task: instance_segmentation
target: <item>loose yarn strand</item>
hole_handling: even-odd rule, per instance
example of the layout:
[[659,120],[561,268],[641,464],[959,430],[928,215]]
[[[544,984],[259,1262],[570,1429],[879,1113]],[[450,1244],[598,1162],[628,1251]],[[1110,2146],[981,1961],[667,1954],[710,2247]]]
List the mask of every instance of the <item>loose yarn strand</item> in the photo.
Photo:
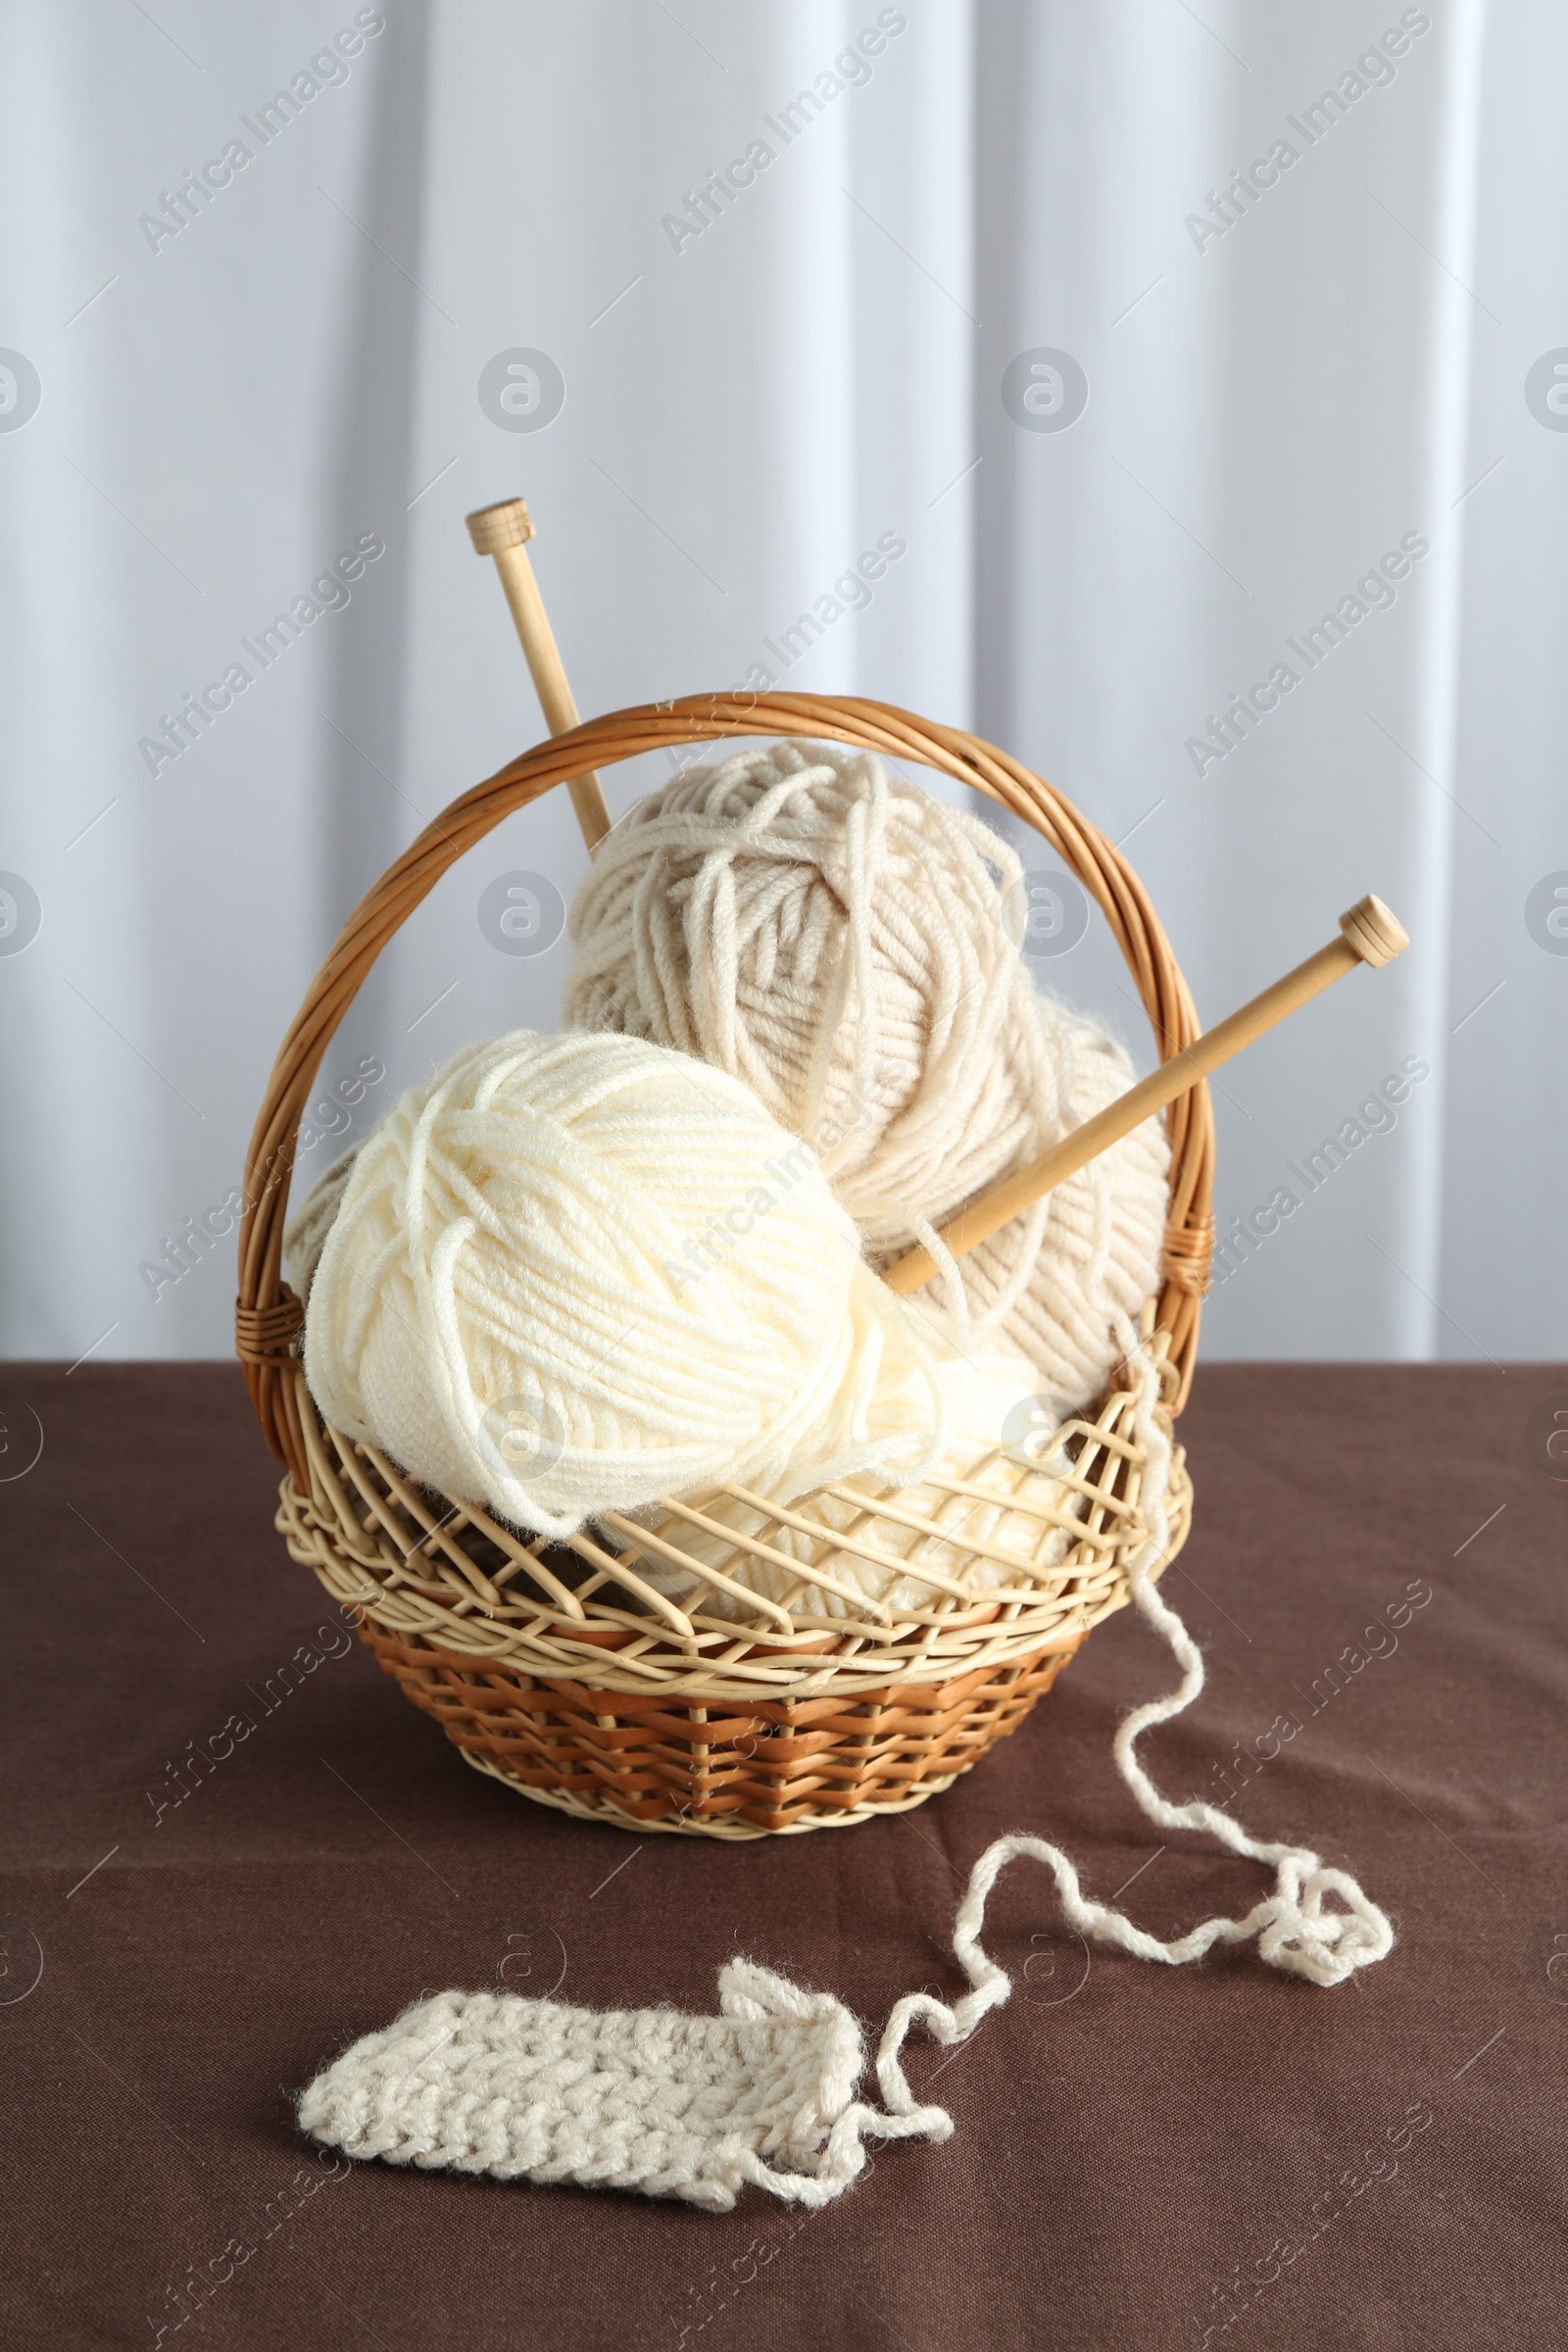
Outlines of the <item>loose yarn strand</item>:
[[[1141,1733],[1183,1712],[1204,1688],[1201,1655],[1180,1619],[1156,1592],[1152,1572],[1168,1544],[1169,1444],[1153,1415],[1159,1393],[1158,1367],[1125,1320],[1119,1333],[1136,1379],[1134,1421],[1149,1465],[1142,1498],[1151,1533],[1130,1574],[1134,1599],[1149,1623],[1165,1638],[1183,1671],[1176,1690],[1130,1712],[1117,1731],[1113,1750],[1118,1771],[1146,1816],[1161,1828],[1206,1830],[1239,1855],[1276,1866],[1276,1886],[1242,1919],[1212,1917],[1172,1941],[1155,1937],[1110,1907],[1085,1896],[1076,1868],[1064,1850],[1046,1838],[1016,1833],[994,1840],[975,1863],[955,1921],[953,1947],[972,1988],[952,2005],[923,1990],[902,1996],[888,2016],[875,2060],[883,2111],[858,2101],[837,2118],[811,2173],[776,2173],[760,2156],[748,2159],[747,2177],[778,2196],[817,2207],[839,2194],[864,2168],[864,2137],[949,2139],[955,2128],[947,2109],[915,2100],[903,2066],[904,2043],[917,2024],[944,2047],[967,2041],[987,2014],[1009,1999],[1013,1982],[980,1943],[989,1896],[1005,1868],[1020,1856],[1040,1861],[1052,1872],[1065,1918],[1076,1931],[1146,1960],[1181,1965],[1203,1956],[1216,1942],[1239,1943],[1255,1936],[1263,1961],[1326,1987],[1387,1955],[1394,1942],[1393,1925],[1348,1873],[1324,1865],[1311,1849],[1254,1839],[1226,1815],[1202,1802],[1174,1806],[1158,1792],[1134,1752]],[[1325,1911],[1324,1898],[1332,1893],[1346,1907]]]
[[[1142,1499],[1151,1533],[1129,1574],[1133,1599],[1148,1623],[1166,1641],[1183,1672],[1176,1690],[1130,1711],[1118,1728],[1112,1749],[1118,1772],[1147,1818],[1161,1828],[1206,1831],[1239,1855],[1275,1867],[1275,1887],[1243,1918],[1212,1917],[1172,1941],[1160,1940],[1110,1907],[1084,1896],[1076,1867],[1062,1849],[1044,1838],[1014,1833],[995,1840],[976,1861],[955,1922],[954,1950],[973,1988],[951,2006],[930,1993],[907,1994],[893,2006],[875,2060],[884,2103],[905,2133],[946,2138],[953,2128],[945,2109],[917,2106],[901,2064],[904,2044],[912,2026],[923,2023],[936,2041],[948,2046],[966,2040],[989,2011],[1008,2000],[1013,1983],[979,1942],[989,1895],[1005,1867],[1018,1856],[1038,1860],[1053,1872],[1064,1917],[1076,1931],[1143,1959],[1178,1966],[1201,1957],[1217,1943],[1240,1943],[1255,1937],[1264,1962],[1323,1986],[1344,1983],[1354,1971],[1384,1958],[1395,1942],[1393,1925],[1348,1873],[1327,1866],[1310,1848],[1255,1839],[1226,1814],[1202,1801],[1174,1805],[1157,1790],[1135,1753],[1141,1734],[1183,1713],[1205,1684],[1201,1655],[1176,1612],[1158,1595],[1152,1572],[1170,1541],[1165,1503],[1170,1446],[1154,1417],[1159,1373],[1146,1347],[1124,1322],[1120,1334],[1137,1380],[1134,1423],[1148,1465]],[[1324,1909],[1330,1894],[1345,1908]]]

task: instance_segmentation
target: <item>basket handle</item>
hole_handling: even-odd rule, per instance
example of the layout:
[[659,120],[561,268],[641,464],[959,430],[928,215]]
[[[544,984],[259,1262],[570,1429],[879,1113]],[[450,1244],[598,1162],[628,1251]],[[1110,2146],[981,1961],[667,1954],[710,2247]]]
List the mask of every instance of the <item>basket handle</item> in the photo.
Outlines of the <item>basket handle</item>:
[[[280,1277],[284,1211],[300,1123],[326,1049],[379,953],[447,870],[508,816],[559,783],[650,752],[735,737],[823,737],[937,770],[983,792],[1038,830],[1102,909],[1145,1005],[1163,1062],[1187,1052],[1200,1032],[1189,990],[1141,881],[1117,850],[1054,788],[996,746],[892,706],[859,699],[778,693],[691,697],[608,714],[532,748],[453,803],[414,840],[352,911],[281,1044],[254,1128],[244,1172],[235,1338],[253,1406],[273,1452],[305,1483],[309,1474],[294,1384],[304,1306]],[[1158,1317],[1179,1374],[1178,1410],[1190,1384],[1212,1245],[1213,1122],[1206,1083],[1179,1093],[1165,1113],[1172,1160]]]

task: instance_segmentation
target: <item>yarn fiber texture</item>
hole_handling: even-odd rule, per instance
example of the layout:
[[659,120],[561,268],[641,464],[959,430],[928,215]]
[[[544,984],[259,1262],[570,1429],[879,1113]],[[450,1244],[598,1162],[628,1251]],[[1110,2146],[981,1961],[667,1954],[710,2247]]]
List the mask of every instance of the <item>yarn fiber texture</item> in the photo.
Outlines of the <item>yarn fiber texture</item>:
[[460,1053],[425,1088],[408,1091],[361,1147],[310,1288],[305,1334],[306,1379],[324,1417],[347,1435],[382,1446],[413,1477],[549,1536],[572,1535],[592,1516],[735,1481],[785,1500],[823,1481],[868,1471],[893,1484],[920,1477],[957,1444],[994,1444],[1002,1417],[1028,1387],[1026,1366],[959,1355],[919,1309],[895,1297],[862,1261],[857,1230],[805,1145],[781,1130],[740,1080],[664,1047],[627,1036],[517,1033]]
[[[1014,851],[988,828],[887,770],[877,756],[831,745],[782,743],[687,770],[630,811],[599,846],[569,913],[575,952],[562,1003],[569,1026],[645,1038],[700,1057],[743,1080],[782,1126],[808,1141],[876,1265],[922,1240],[969,1198],[1023,1166],[1135,1082],[1126,1052],[1097,1024],[1039,994],[1021,957],[1022,869]],[[1155,1289],[1167,1200],[1168,1146],[1156,1118],[1111,1148],[955,1266],[945,1252],[945,1299],[961,1346],[1004,1348],[1027,1360],[1063,1412],[1098,1396],[1118,1354],[1112,1329]]]
[[852,2013],[832,1995],[809,1995],[752,1963],[734,1959],[720,1971],[721,2015],[702,2018],[667,2009],[599,2012],[513,1994],[449,1992],[415,2004],[389,2030],[361,2038],[314,2082],[300,2099],[299,2119],[305,2131],[353,2157],[680,2198],[711,2210],[729,2210],[748,2180],[810,2198],[824,2144],[847,2109],[863,2065],[862,2034]]

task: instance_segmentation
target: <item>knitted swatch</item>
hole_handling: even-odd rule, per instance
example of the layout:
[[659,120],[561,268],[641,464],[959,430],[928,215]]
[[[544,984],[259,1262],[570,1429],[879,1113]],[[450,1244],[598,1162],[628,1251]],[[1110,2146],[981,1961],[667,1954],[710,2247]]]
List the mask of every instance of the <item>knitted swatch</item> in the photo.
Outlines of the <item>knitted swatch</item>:
[[748,2180],[799,2201],[821,2202],[860,2169],[859,2129],[871,2111],[850,2107],[864,2060],[860,2028],[833,1995],[805,1993],[762,1968],[737,1958],[720,1971],[721,2015],[697,2018],[668,2009],[600,2012],[511,1994],[448,1992],[416,2004],[387,2031],[364,2036],[313,2082],[300,2100],[300,2124],[315,2136],[354,2157],[553,2182],[636,2190],[727,2211]]

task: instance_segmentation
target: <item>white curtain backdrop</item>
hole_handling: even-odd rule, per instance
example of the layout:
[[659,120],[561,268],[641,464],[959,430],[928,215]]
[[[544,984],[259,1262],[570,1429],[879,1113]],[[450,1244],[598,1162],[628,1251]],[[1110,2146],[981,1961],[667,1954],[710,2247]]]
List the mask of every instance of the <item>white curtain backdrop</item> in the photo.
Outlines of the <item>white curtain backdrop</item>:
[[[1568,1133],[1562,1077],[1568,825],[1562,787],[1568,567],[1568,14],[1547,0],[1282,8],[1276,0],[579,0],[577,5],[65,0],[6,18],[0,491],[7,508],[0,909],[4,1350],[14,1356],[224,1354],[232,1344],[233,1240],[197,1249],[186,1221],[221,1224],[274,1048],[349,906],[431,812],[543,732],[495,577],[468,549],[465,511],[520,492],[534,509],[536,566],[585,712],[746,680],[872,695],[979,730],[1050,776],[1135,859],[1210,1021],[1317,946],[1369,887],[1400,912],[1415,944],[1389,971],[1356,974],[1224,1073],[1217,1095],[1221,1237],[1262,1209],[1206,1310],[1210,1355],[1501,1358],[1560,1355],[1568,1246],[1558,1202]],[[556,1015],[565,942],[530,958],[496,953],[476,915],[487,883],[525,870],[568,897],[585,859],[565,804],[523,812],[443,881],[378,969],[321,1073],[352,1133],[464,1040]],[[1041,972],[1151,1055],[1141,1014],[1100,920]],[[877,545],[900,548],[858,610],[834,584]],[[654,762],[608,778],[613,808],[668,771]]]

